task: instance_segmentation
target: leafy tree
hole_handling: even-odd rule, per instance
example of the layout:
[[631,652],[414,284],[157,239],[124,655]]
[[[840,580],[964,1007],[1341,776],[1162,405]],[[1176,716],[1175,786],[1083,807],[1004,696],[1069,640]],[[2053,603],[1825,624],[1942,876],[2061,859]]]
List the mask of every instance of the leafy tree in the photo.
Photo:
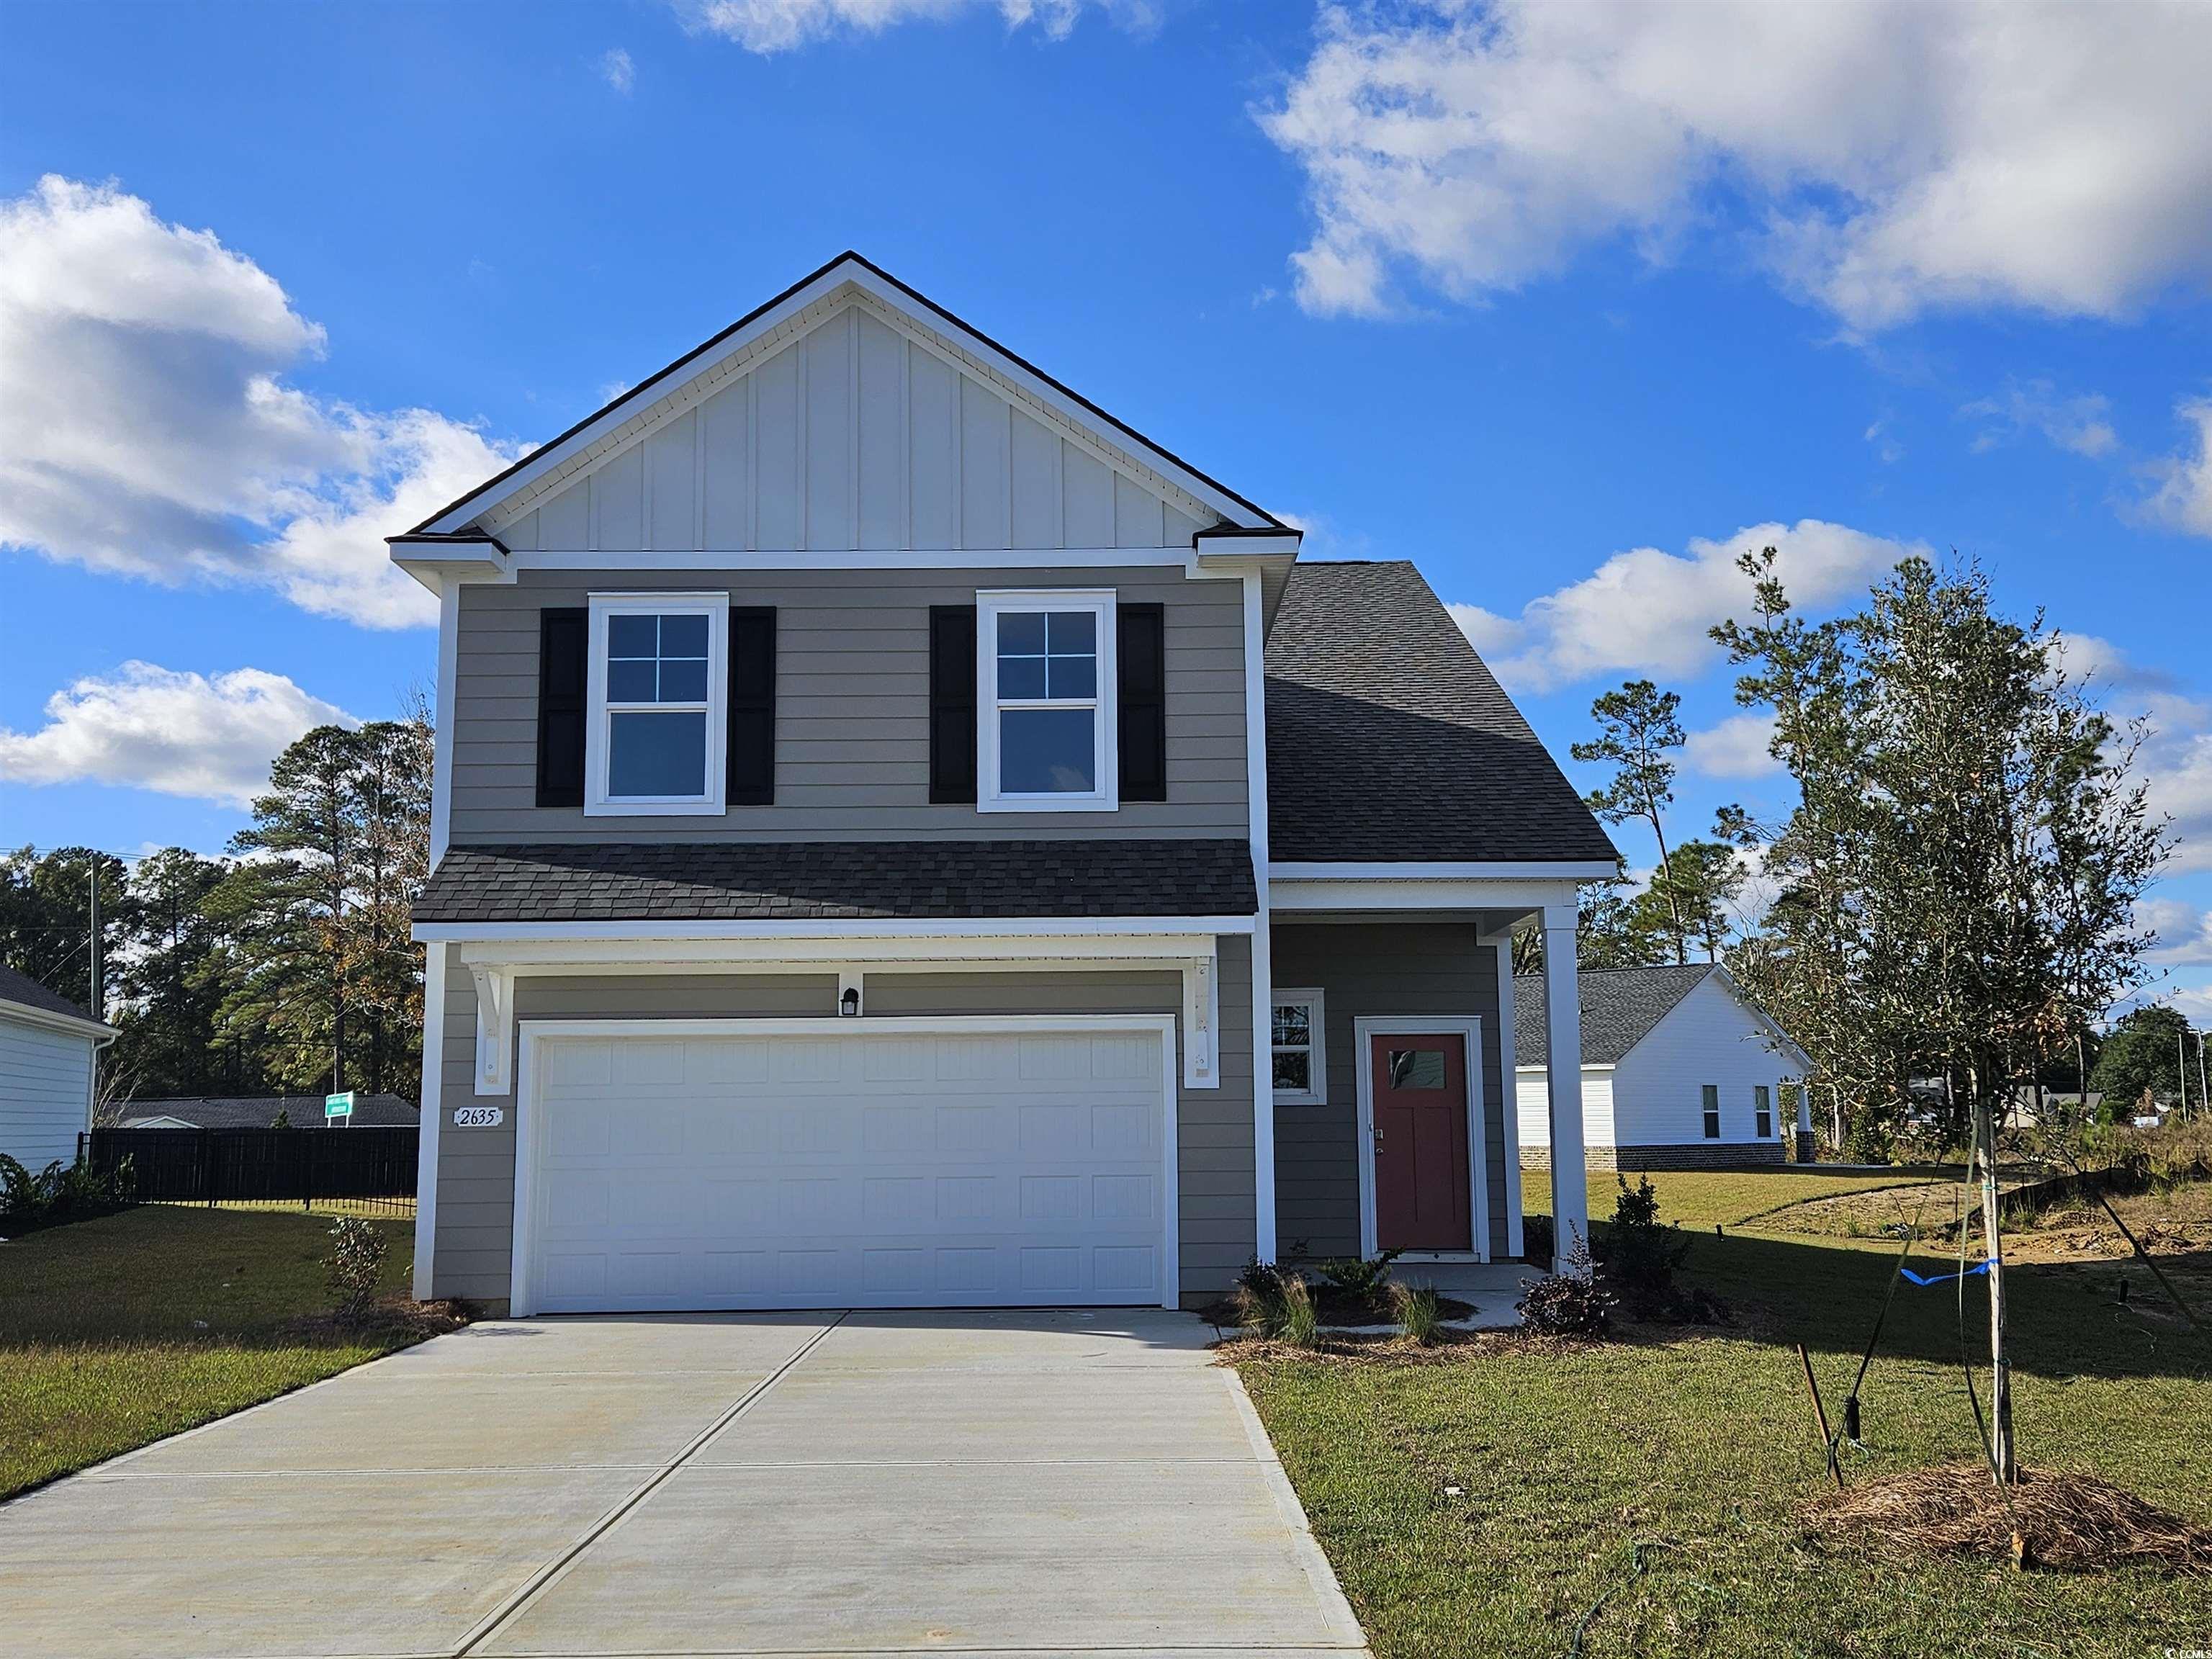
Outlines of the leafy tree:
[[1635,902],[1646,913],[1640,923],[1645,931],[1664,937],[1668,929],[1679,925],[1684,937],[1703,948],[1707,962],[1718,962],[1735,927],[1735,906],[1744,885],[1745,873],[1735,848],[1719,840],[1691,840],[1674,848],[1670,864],[1656,873],[1650,887]]
[[133,925],[130,949],[119,962],[116,981],[122,1005],[113,1017],[120,1032],[111,1058],[131,1079],[134,1096],[205,1095],[237,1084],[235,1066],[226,1078],[216,1042],[223,988],[205,969],[223,940],[222,931],[204,905],[229,871],[227,863],[173,847],[148,855],[133,866],[128,882]]
[[[1609,880],[1584,884],[1578,889],[1577,965],[1585,969],[1606,969],[1656,965],[1667,960],[1672,949],[1666,916],[1645,901],[1646,895],[1626,896],[1628,878],[1622,872]],[[1514,935],[1513,966],[1516,975],[1540,972],[1544,958],[1541,927],[1532,924]]]
[[[2091,1072],[2089,1090],[2102,1093],[2115,1115],[2129,1115],[2146,1097],[2179,1100],[2183,1085],[2182,1062],[2194,1060],[2195,1040],[2185,1016],[2168,1006],[2150,1003],[2130,1012],[2118,1021],[2106,1039]],[[2195,1079],[2189,1077],[2192,1095]]]
[[1674,692],[1660,692],[1651,681],[1638,679],[1599,696],[1590,710],[1599,726],[1598,738],[1571,745],[1571,754],[1577,762],[1608,763],[1614,769],[1611,782],[1585,798],[1589,808],[1607,823],[1619,824],[1635,818],[1649,824],[1656,842],[1661,872],[1668,879],[1665,890],[1676,962],[1686,962],[1686,934],[1671,878],[1672,866],[1664,830],[1663,810],[1672,803],[1675,763],[1671,756],[1686,740],[1679,720],[1680,696]]
[[2118,732],[2060,664],[2039,616],[2023,625],[1995,614],[1985,576],[1971,562],[1950,573],[1909,559],[1875,588],[1864,612],[1813,629],[1791,615],[1769,550],[1742,562],[1754,582],[1759,623],[1714,630],[1740,665],[1739,701],[1775,711],[1776,750],[1799,784],[1799,806],[1764,840],[1767,872],[1783,889],[1739,975],[1873,1123],[1869,1133],[1897,1123],[1915,1074],[1954,1079],[1955,1119],[1942,1126],[1953,1140],[2070,1042],[2085,1012],[2107,1007],[2140,980],[2146,939],[2133,927],[2133,905],[2166,857],[2169,843],[2130,775],[2136,738]]
[[102,981],[112,988],[115,961],[131,929],[131,907],[124,862],[112,854],[81,847],[62,848],[42,854],[26,846],[0,860],[0,960],[90,1012],[99,1012],[91,981],[90,915],[91,887],[96,872],[100,890]]

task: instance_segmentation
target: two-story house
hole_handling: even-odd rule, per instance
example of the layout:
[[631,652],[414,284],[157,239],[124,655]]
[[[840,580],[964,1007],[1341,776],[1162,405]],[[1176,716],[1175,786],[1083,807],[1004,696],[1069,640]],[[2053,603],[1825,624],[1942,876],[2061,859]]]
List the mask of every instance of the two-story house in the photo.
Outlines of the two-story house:
[[[1248,1259],[1398,1249],[1436,1261],[1506,1260],[1522,1250],[1509,930],[1540,914],[1551,967],[1551,1054],[1576,1055],[1575,883],[1614,868],[1607,840],[1411,563],[1299,563],[1299,533],[854,253],[842,256],[403,537],[392,556],[441,596],[433,874],[416,914],[428,958],[416,1291],[531,1310],[1198,1303],[1221,1294]],[[1578,1231],[1585,1214],[1577,1069],[1553,1066],[1548,1101],[1558,1213]]]

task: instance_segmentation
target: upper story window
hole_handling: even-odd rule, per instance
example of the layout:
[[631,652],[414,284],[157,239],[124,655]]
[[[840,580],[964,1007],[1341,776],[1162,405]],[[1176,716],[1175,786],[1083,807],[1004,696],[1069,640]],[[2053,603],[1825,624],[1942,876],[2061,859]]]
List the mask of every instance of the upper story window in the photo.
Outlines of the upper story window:
[[725,811],[727,594],[594,594],[590,599],[586,814],[718,814]]
[[977,612],[977,805],[979,811],[1115,810],[1118,805],[1115,730],[1115,596],[1112,592],[979,592]]

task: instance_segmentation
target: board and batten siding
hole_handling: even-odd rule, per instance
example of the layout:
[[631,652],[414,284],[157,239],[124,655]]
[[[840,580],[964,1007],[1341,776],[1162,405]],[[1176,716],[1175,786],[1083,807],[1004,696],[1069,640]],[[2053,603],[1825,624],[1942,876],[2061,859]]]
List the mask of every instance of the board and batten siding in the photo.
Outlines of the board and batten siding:
[[1291,924],[1278,917],[1273,927],[1273,985],[1279,988],[1319,988],[1324,995],[1327,1095],[1324,1105],[1279,1105],[1274,1112],[1278,1234],[1285,1257],[1357,1256],[1360,1247],[1357,1090],[1358,1054],[1353,1021],[1361,1017],[1469,1017],[1480,1018],[1485,1170],[1492,1259],[1507,1259],[1507,1200],[1496,946],[1480,942],[1469,922],[1391,921],[1370,923]]
[[94,1042],[91,1039],[12,1020],[0,1013],[0,1152],[13,1158],[34,1174],[51,1163],[73,1164],[77,1154],[79,1135],[89,1127]]
[[664,401],[520,506],[495,515],[488,527],[515,551],[864,551],[1184,547],[1218,516],[1162,483],[1157,489],[1074,434],[1004,383],[956,364],[953,348],[894,324],[861,303],[830,306],[797,337],[741,369]]
[[[1154,566],[1075,570],[961,569],[682,572],[614,568],[592,572],[524,571],[517,585],[470,584],[460,589],[450,836],[457,842],[747,840],[999,839],[1037,836],[1243,836],[1247,830],[1242,586]],[[720,816],[611,817],[534,805],[540,609],[586,605],[592,592],[729,591],[734,604],[777,609],[776,803],[733,808]],[[1168,800],[1127,803],[1113,813],[979,813],[973,805],[928,802],[928,614],[931,605],[972,605],[979,588],[1112,587],[1123,600],[1164,605]]]
[[[1179,1087],[1177,1101],[1180,1295],[1197,1305],[1224,1294],[1255,1246],[1249,945],[1244,938],[1223,938],[1219,945],[1220,1086],[1207,1091]],[[434,1294],[502,1304],[509,1296],[514,1203],[516,1098],[475,1094],[475,994],[469,974],[449,957],[443,1039]],[[518,1028],[533,1018],[837,1018],[836,975],[522,975],[514,983]],[[875,1016],[1181,1012],[1180,975],[1103,969],[1027,972],[908,972],[869,974],[866,981],[868,1012]],[[450,1124],[453,1109],[465,1105],[502,1105],[506,1119],[497,1128],[456,1129]]]

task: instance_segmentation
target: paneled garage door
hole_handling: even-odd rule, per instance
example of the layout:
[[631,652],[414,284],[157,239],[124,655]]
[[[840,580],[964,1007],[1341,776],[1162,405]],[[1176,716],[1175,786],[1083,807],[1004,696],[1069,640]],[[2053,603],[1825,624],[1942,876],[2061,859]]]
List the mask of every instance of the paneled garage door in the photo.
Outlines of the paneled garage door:
[[1104,1020],[1062,1029],[889,1020],[791,1030],[685,1025],[532,1036],[521,1281],[538,1311],[1159,1303],[1169,1273],[1165,1031]]

